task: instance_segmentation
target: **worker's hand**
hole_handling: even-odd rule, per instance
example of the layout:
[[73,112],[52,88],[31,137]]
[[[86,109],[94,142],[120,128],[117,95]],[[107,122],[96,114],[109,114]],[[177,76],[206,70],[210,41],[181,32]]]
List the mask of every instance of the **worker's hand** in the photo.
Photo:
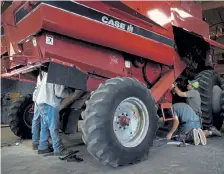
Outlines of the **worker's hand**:
[[173,85],[172,83],[172,90],[175,86],[174,83]]
[[172,133],[168,133],[167,136],[167,140],[171,140],[172,136]]

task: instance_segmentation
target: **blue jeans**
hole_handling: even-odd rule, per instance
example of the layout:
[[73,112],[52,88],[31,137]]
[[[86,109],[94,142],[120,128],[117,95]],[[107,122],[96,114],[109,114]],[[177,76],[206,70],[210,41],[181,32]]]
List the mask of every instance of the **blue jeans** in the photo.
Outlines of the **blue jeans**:
[[36,104],[35,102],[34,109],[34,116],[32,122],[32,143],[36,145],[39,145],[40,135],[40,126],[41,122],[40,113],[39,114],[38,109]]
[[48,144],[49,132],[52,139],[53,146],[54,152],[61,152],[64,148],[59,135],[59,113],[57,109],[47,104],[42,104],[38,106],[39,111],[41,115],[41,126],[40,139],[39,150],[44,150],[48,148]]

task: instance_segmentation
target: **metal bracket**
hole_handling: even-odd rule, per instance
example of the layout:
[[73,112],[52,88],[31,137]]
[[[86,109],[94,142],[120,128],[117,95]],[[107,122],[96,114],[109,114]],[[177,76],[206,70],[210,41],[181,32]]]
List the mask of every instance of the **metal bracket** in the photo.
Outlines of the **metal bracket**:
[[[174,120],[174,113],[172,107],[172,103],[162,103],[160,104],[163,118],[164,121],[167,121]],[[170,109],[172,114],[172,117],[170,118],[166,118],[164,113],[164,109]]]

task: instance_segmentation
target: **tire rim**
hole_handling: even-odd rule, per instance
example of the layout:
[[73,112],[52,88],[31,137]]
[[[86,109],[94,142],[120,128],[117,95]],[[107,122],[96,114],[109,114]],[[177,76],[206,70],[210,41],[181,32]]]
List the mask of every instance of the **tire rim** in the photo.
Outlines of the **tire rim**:
[[26,126],[30,128],[32,127],[32,121],[34,114],[34,104],[30,103],[32,104],[27,105],[27,106],[24,110],[23,116],[23,120]]
[[133,97],[131,97],[124,100],[120,103],[116,109],[114,116],[113,123],[113,130],[118,140],[123,146],[128,147],[135,147],[141,143],[144,139],[148,131],[149,123],[148,113],[147,109],[145,105],[142,101],[137,98]]

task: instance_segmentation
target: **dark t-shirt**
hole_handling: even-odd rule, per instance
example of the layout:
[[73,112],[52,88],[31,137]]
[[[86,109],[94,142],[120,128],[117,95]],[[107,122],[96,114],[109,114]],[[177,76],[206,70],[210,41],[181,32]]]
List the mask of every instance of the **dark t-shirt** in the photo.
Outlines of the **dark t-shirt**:
[[193,110],[188,104],[184,103],[177,103],[173,105],[174,116],[177,116],[179,120],[180,124],[179,129],[179,133],[183,134],[187,134],[191,130],[194,128],[199,128],[201,127],[200,122],[199,116],[197,115],[196,114]]

